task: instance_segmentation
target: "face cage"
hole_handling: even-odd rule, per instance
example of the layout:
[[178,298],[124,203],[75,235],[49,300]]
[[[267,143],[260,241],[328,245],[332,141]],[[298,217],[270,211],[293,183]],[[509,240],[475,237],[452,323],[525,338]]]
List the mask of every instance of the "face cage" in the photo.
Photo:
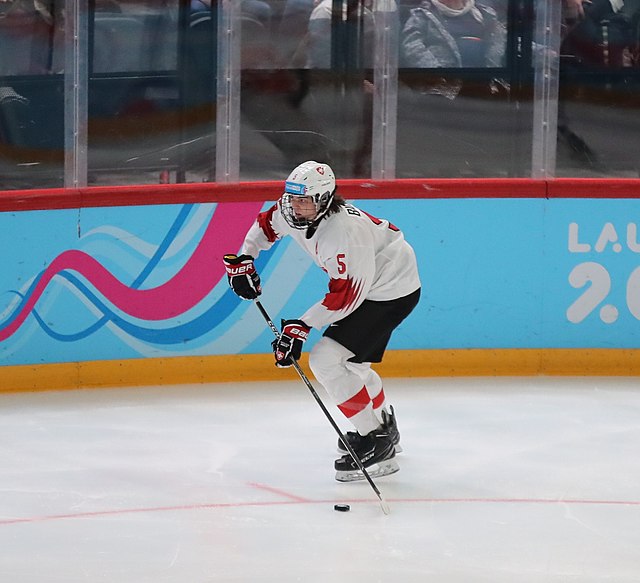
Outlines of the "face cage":
[[289,193],[284,193],[281,198],[281,203],[282,213],[287,223],[292,227],[296,229],[302,230],[306,229],[312,225],[322,217],[333,199],[333,193],[328,191],[320,196],[316,195],[312,197],[316,208],[316,215],[312,218],[300,218],[296,217],[291,201],[294,196],[301,196]]
[[300,230],[306,229],[312,224],[314,219],[301,218],[297,217],[293,209],[292,200],[296,195],[288,193],[284,193],[281,198],[281,205],[282,213],[287,223],[293,228]]

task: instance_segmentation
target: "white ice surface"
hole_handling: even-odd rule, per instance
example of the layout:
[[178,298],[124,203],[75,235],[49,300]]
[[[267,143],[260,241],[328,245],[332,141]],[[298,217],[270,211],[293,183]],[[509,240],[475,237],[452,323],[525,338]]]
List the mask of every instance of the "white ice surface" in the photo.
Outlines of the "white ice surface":
[[[302,382],[203,385],[0,395],[0,581],[13,583],[100,582],[128,583],[273,582],[495,583],[640,582],[640,390],[636,379],[511,378],[507,379],[431,379],[387,380],[385,389],[396,409],[404,452],[398,456],[401,472],[376,481],[392,510],[386,517],[368,483],[341,484],[333,480],[336,435]],[[338,501],[352,505],[348,514],[332,510]],[[329,407],[344,429],[348,428],[333,405]]]

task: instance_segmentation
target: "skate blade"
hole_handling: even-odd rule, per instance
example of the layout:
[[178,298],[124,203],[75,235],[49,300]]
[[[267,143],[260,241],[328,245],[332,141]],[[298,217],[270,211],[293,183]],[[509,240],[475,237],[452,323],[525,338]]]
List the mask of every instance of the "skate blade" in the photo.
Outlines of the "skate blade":
[[[397,463],[394,459],[389,459],[370,466],[366,468],[367,472],[372,479],[396,473],[400,469]],[[340,482],[350,482],[364,480],[365,476],[361,471],[356,469],[357,470],[337,471],[336,474],[335,479]]]
[[[403,452],[403,447],[399,444],[398,444],[394,446],[395,450],[395,454],[398,454]],[[345,448],[337,447],[337,452],[342,455],[344,455],[349,453],[347,449]]]

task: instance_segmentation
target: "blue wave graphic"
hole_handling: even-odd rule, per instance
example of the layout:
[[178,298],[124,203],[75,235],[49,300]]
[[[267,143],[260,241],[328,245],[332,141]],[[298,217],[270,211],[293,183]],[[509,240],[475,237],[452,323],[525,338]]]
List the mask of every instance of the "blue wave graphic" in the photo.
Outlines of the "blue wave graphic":
[[32,283],[27,291],[23,294],[17,290],[8,290],[8,293],[12,293],[16,295],[21,298],[21,301],[16,307],[12,314],[5,320],[0,324],[0,327],[4,328],[5,327],[11,325],[11,324],[21,312],[25,303],[29,300],[40,280],[44,274],[44,269],[35,277]]
[[39,324],[48,335],[57,340],[64,342],[71,342],[81,340],[94,333],[102,326],[108,322],[112,322],[126,333],[144,342],[165,345],[183,343],[200,337],[218,326],[237,306],[241,301],[230,288],[224,294],[211,308],[190,322],[164,329],[158,329],[148,328],[131,323],[117,314],[106,305],[74,274],[63,272],[59,275],[64,277],[80,290],[90,302],[105,315],[90,327],[74,334],[61,334],[51,329],[37,313],[33,312]]

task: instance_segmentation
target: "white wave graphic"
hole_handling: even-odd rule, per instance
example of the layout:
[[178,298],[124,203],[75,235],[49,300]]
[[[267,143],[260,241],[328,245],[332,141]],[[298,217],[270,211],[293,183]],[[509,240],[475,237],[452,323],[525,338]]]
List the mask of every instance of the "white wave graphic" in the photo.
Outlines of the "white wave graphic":
[[[9,294],[12,296],[10,301],[8,305],[0,312],[0,322],[6,320],[16,309],[23,298],[18,295],[14,293],[9,291],[5,291],[4,294]],[[34,275],[26,281],[24,285],[17,290],[21,296],[25,296],[29,289],[31,287],[37,276],[38,275]]]
[[[155,243],[151,243],[124,229],[111,225],[104,225],[90,230],[84,234],[81,240],[87,245],[93,238],[105,236],[112,238],[120,244],[128,247],[145,258],[149,259],[155,254],[159,246]],[[165,253],[163,258],[171,258],[189,245],[198,234],[206,223],[210,220],[217,203],[206,203],[198,206],[196,210],[187,221]]]

